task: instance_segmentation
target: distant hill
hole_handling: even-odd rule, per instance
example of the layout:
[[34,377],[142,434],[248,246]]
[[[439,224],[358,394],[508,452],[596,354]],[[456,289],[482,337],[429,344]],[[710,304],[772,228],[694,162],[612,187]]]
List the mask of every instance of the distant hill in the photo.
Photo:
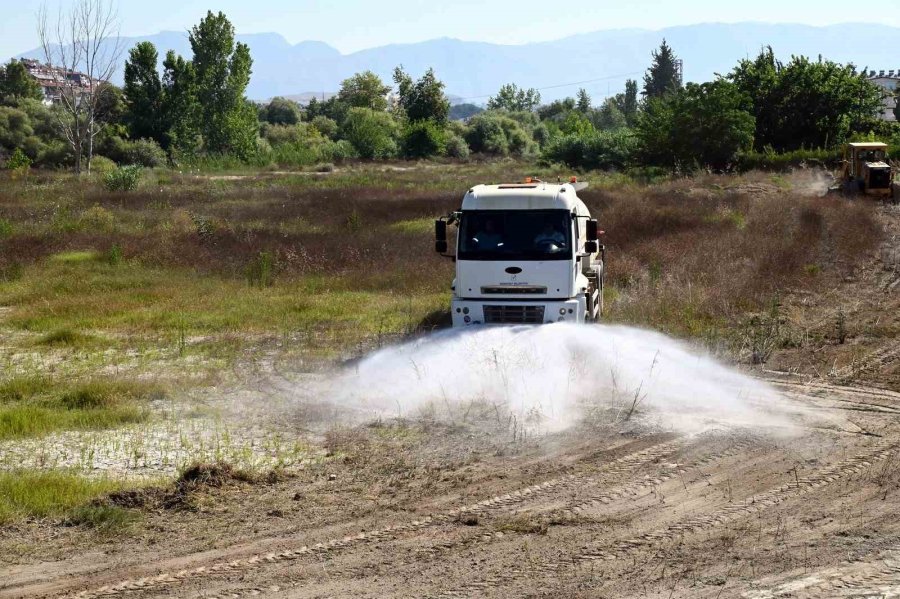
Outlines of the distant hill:
[[[649,64],[650,53],[665,37],[683,61],[686,81],[703,81],[730,70],[739,59],[757,54],[762,45],[772,45],[778,56],[786,60],[793,54],[823,57],[874,69],[900,69],[900,58],[896,53],[900,28],[873,24],[847,24],[823,27],[788,24],[739,23],[735,24],[701,24],[668,28],[657,31],[637,29],[606,30],[566,37],[560,40],[511,46],[444,38],[411,44],[393,44],[344,55],[324,42],[307,41],[292,45],[276,32],[237,36],[250,46],[254,62],[249,97],[261,100],[277,96],[320,94],[337,91],[342,80],[356,72],[370,69],[389,82],[394,67],[401,64],[415,76],[432,66],[456,102],[482,103],[504,83],[513,82],[526,87],[554,87],[542,90],[544,101],[574,94],[579,85],[560,85],[579,81],[597,99],[622,90],[626,77],[639,78]],[[186,32],[166,32],[123,40],[127,48],[144,39],[155,43],[162,58],[168,48],[187,56],[190,52]],[[41,52],[35,49],[21,56],[41,58]]]

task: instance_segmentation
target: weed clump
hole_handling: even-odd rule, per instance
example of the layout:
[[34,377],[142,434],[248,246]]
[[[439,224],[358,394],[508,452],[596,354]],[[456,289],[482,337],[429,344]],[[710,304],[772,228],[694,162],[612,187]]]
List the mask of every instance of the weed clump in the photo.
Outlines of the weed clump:
[[108,191],[113,192],[117,191],[130,192],[137,188],[139,182],[141,177],[141,167],[136,165],[123,166],[109,172],[104,178],[104,185]]

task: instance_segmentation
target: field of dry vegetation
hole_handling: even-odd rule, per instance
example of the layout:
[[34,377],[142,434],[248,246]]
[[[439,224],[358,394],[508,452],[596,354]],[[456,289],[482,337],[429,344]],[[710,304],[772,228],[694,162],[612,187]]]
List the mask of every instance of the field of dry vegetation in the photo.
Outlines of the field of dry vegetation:
[[[156,511],[189,504],[191,510],[216,510],[212,497],[221,495],[224,514],[257,496],[246,487],[261,484],[266,499],[286,476],[310,486],[295,495],[321,493],[330,473],[369,471],[357,485],[335,491],[354,514],[369,514],[363,495],[421,500],[434,484],[443,491],[480,480],[478,471],[465,470],[476,453],[496,462],[509,452],[526,465],[533,446],[498,447],[481,423],[466,431],[471,447],[458,446],[456,426],[402,422],[350,430],[334,423],[316,431],[302,423],[303,415],[279,413],[275,430],[250,430],[257,405],[290,392],[271,379],[272,372],[298,386],[307,373],[334,367],[384,344],[446,326],[453,263],[432,252],[432,220],[456,208],[471,184],[569,175],[530,163],[502,161],[470,164],[348,165],[329,173],[209,175],[148,170],[134,192],[108,192],[98,181],[48,171],[0,180],[0,566],[63,557],[75,547],[118,547],[160,525]],[[881,314],[880,294],[891,285],[899,264],[885,258],[884,247],[896,234],[896,214],[873,203],[810,193],[810,172],[787,176],[762,173],[644,182],[598,171],[581,176],[592,184],[581,195],[601,224],[608,253],[606,320],[658,330],[693,343],[742,368],[877,377],[892,384],[898,374],[868,369],[863,360],[899,333],[897,316]],[[505,534],[545,534],[548,524],[510,516],[496,525]],[[184,546],[199,551],[216,544],[203,534]],[[336,518],[323,494],[315,510]],[[453,456],[435,457],[445,436]],[[198,477],[194,463],[219,464]],[[456,478],[427,478],[444,467]],[[272,514],[286,510],[264,499]]]

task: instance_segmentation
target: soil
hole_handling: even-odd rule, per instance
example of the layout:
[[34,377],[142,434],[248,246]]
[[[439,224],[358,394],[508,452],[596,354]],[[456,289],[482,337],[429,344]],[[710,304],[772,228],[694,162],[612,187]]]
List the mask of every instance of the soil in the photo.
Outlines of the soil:
[[787,398],[810,408],[793,435],[776,430],[723,428],[690,437],[631,421],[604,426],[585,424],[561,433],[523,439],[482,414],[464,422],[378,422],[331,431],[321,439],[328,456],[285,473],[262,479],[213,468],[169,488],[113,495],[103,501],[142,512],[142,520],[126,533],[109,535],[51,522],[23,522],[0,533],[0,597],[477,597],[900,597],[900,344],[896,342],[900,320],[900,212],[874,205],[889,232],[883,249],[866,268],[829,293],[814,297],[786,293],[782,311],[789,326],[809,332],[806,343],[778,349],[756,375],[772,382]]

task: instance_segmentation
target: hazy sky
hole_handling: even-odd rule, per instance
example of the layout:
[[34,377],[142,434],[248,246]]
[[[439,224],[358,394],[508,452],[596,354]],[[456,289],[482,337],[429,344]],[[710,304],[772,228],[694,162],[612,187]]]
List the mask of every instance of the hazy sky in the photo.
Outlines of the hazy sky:
[[[731,3],[720,0],[567,0],[561,3],[542,0],[330,0],[118,0],[122,35],[152,34],[162,30],[184,31],[200,20],[208,9],[225,11],[240,33],[277,32],[293,43],[305,40],[325,41],[345,53],[380,45],[444,37],[512,44],[561,38],[572,34],[612,28],[639,28],[658,29],[670,26],[707,22],[763,21],[826,25],[852,20],[874,21],[900,27],[900,0],[884,0],[871,5],[872,11],[848,12],[846,0],[758,0]],[[44,0],[0,0],[0,60],[36,47],[35,14]],[[69,6],[72,0],[46,0],[51,12]]]

